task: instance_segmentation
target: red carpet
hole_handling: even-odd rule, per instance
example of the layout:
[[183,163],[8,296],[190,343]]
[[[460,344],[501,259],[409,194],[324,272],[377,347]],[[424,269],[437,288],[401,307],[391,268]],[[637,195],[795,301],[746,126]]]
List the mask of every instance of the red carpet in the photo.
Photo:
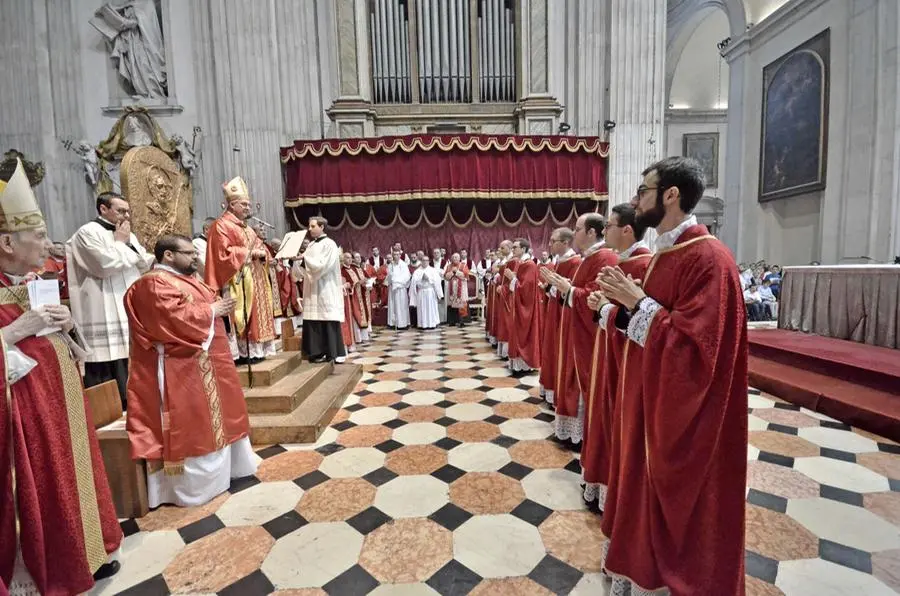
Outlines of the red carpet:
[[896,441],[900,441],[900,351],[848,341],[777,329],[750,330],[750,382],[752,386],[783,399]]

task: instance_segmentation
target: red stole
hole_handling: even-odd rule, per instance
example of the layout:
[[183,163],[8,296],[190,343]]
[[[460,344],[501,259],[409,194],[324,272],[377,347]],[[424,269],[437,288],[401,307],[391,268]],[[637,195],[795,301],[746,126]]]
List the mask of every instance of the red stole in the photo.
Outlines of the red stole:
[[352,266],[348,267],[342,265],[341,272],[343,281],[350,286],[344,293],[345,319],[344,324],[352,332],[348,339],[352,340],[348,344],[345,339],[345,345],[353,345],[352,331],[348,315],[352,316],[357,325],[360,329],[364,329],[368,327],[369,323],[368,314],[363,296],[362,285],[364,279],[359,274],[358,269]]
[[612,425],[615,434],[610,465],[609,499],[603,520],[603,533],[611,538],[605,567],[612,573],[628,577],[646,590],[668,586],[674,596],[701,594],[744,595],[744,520],[746,479],[748,356],[746,316],[738,273],[731,253],[700,224],[685,230],[674,247],[657,252],[644,277],[643,289],[663,307],[653,317],[644,348],[629,340],[623,352]]
[[538,288],[538,269],[533,260],[529,259],[524,261],[520,261],[516,271],[516,288],[511,294],[512,309],[509,359],[519,358],[532,368],[539,368],[541,364],[541,350],[540,334],[542,319],[542,313],[540,305],[540,292]]
[[354,266],[354,268],[360,281],[360,287],[359,289],[363,297],[363,301],[365,308],[365,312],[367,324],[366,327],[368,327],[372,320],[372,305],[371,290],[365,286],[369,277],[364,269],[358,266]]

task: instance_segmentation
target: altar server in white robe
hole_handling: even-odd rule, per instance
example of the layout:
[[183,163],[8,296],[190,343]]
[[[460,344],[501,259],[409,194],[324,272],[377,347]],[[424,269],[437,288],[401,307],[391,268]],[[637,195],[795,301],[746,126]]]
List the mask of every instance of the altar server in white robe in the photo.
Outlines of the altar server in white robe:
[[308,232],[311,241],[303,254],[302,266],[303,272],[303,322],[302,351],[311,362],[342,361],[347,357],[342,337],[341,324],[344,320],[344,303],[340,262],[340,251],[336,244],[324,231],[328,221],[322,217],[313,217],[309,219]]
[[72,317],[82,330],[87,346],[91,351],[85,362],[85,387],[91,387],[112,380],[116,380],[123,407],[127,407],[126,399],[128,372],[129,342],[129,328],[123,300],[125,293],[138,278],[151,267],[154,261],[131,231],[131,215],[129,203],[116,193],[102,193],[96,200],[97,218],[79,228],[66,244],[67,270]]
[[388,304],[388,326],[400,329],[406,329],[410,323],[409,287],[411,282],[411,276],[408,265],[401,258],[401,253],[394,251],[392,255],[392,260],[388,267],[386,282],[389,289]]
[[430,258],[425,256],[421,262],[419,268],[413,273],[409,291],[410,299],[410,306],[417,308],[417,326],[421,329],[434,329],[440,325],[440,312],[439,305],[444,296],[442,288],[444,281],[439,272],[430,265]]
[[[442,272],[446,264],[446,260],[442,255],[441,248],[434,248],[432,252],[431,265],[434,268],[439,272]],[[442,281],[441,285],[442,289],[442,297],[439,301],[438,307],[441,325],[442,324],[446,323],[447,316],[446,309],[446,281]]]

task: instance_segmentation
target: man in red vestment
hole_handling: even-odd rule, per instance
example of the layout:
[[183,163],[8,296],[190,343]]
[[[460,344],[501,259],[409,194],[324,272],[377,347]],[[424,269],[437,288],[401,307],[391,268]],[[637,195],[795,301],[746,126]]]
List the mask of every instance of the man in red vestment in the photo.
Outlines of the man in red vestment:
[[617,267],[605,269],[599,285],[605,296],[627,308],[627,337],[612,427],[621,439],[611,454],[608,503],[602,529],[609,539],[604,568],[618,582],[649,591],[666,588],[675,596],[722,594],[741,596],[745,593],[744,562],[744,521],[747,462],[748,350],[746,316],[737,266],[730,252],[691,214],[704,193],[703,166],[690,158],[670,157],[648,167],[633,202],[640,222],[658,231],[657,252],[639,285]]
[[200,506],[229,488],[231,479],[252,475],[256,470],[256,459],[249,441],[249,421],[245,399],[228,343],[223,318],[233,311],[235,302],[232,297],[222,298],[195,276],[199,259],[189,237],[164,235],[157,242],[154,252],[157,265],[133,284],[126,293],[124,303],[131,335],[127,426],[132,458],[148,460],[148,502],[152,508],[167,502],[182,506]]
[[[615,385],[618,367],[614,362],[607,368],[608,357],[617,352],[614,347],[608,355],[609,343],[624,344],[625,335],[614,330],[611,337],[603,324],[598,328],[593,351],[589,358],[590,375],[586,397],[585,429],[581,452],[582,475],[584,482],[584,500],[592,507],[602,511],[605,505],[607,493],[609,460],[611,448],[610,422],[613,396],[607,394],[607,388]],[[634,208],[627,204],[613,206],[605,231],[605,239],[608,246],[617,252],[619,267],[634,279],[642,279],[650,261],[651,253],[642,239],[646,228],[637,222]],[[613,303],[605,304],[601,293],[597,291],[588,296],[588,307],[596,311],[604,305],[606,316],[614,307]]]
[[511,327],[509,357],[509,366],[515,376],[520,376],[541,366],[541,350],[540,333],[542,321],[541,296],[538,287],[538,268],[531,255],[529,241],[523,238],[516,238],[512,244],[513,259],[519,262],[514,274],[509,270],[511,298]]
[[501,257],[497,267],[497,272],[494,277],[494,300],[492,306],[494,333],[498,356],[503,359],[508,359],[509,323],[509,309],[503,293],[507,278],[505,272],[511,262],[511,248],[512,244],[510,240],[502,240],[499,249]]
[[227,290],[236,301],[236,308],[231,318],[232,330],[236,331],[236,347],[232,345],[232,352],[241,363],[248,359],[253,363],[275,353],[275,334],[272,288],[268,272],[269,254],[262,241],[247,223],[252,213],[249,192],[244,181],[238,176],[223,186],[228,209],[210,228],[208,236],[205,282],[217,292]]
[[50,249],[48,258],[44,261],[43,266],[39,269],[38,274],[45,279],[57,279],[59,284],[60,292],[60,297],[63,301],[69,299],[68,282],[67,278],[65,245],[60,242],[54,242]]
[[[122,537],[88,403],[85,398],[75,355],[84,357],[84,340],[74,327],[69,309],[61,305],[47,305],[31,310],[24,277],[42,264],[50,246],[44,219],[20,161],[7,183],[0,180],[0,365],[3,371],[0,404],[0,593],[66,595],[88,592],[96,579],[107,578],[120,569],[117,561],[107,563],[109,554],[118,549]],[[44,335],[36,335],[49,326],[58,330]]]
[[460,254],[454,253],[443,271],[443,278],[447,283],[446,297],[447,307],[447,325],[462,327],[468,314],[468,302],[469,294],[468,281],[470,272],[467,266],[461,261]]
[[557,372],[555,433],[556,438],[561,441],[567,441],[576,446],[582,442],[585,403],[590,377],[590,359],[598,331],[594,316],[587,303],[587,299],[591,292],[597,289],[596,277],[604,267],[618,263],[614,252],[603,246],[604,219],[599,213],[587,213],[578,218],[575,229],[575,244],[582,254],[582,260],[571,281],[556,273],[549,272],[549,278],[563,299],[563,307],[560,327],[562,331],[561,345],[564,352]]
[[361,252],[353,252],[353,265],[356,270],[357,274],[362,281],[362,287],[361,289],[366,310],[366,318],[368,322],[368,331],[371,336],[372,329],[372,311],[373,307],[372,290],[374,283],[374,279],[368,275],[362,259]]
[[365,278],[360,274],[361,270],[353,265],[353,259],[351,253],[343,253],[342,257],[341,274],[343,286],[344,320],[342,324],[342,336],[347,353],[354,352],[358,344],[368,342],[370,338],[369,333],[369,319],[364,296],[365,284]]
[[[545,282],[544,289],[546,296],[546,307],[541,348],[540,390],[545,401],[552,406],[555,404],[555,389],[559,359],[563,356],[560,347],[562,306],[555,286]],[[556,264],[543,268],[557,273],[568,280],[572,278],[581,260],[572,247],[574,233],[569,228],[558,228],[551,234],[550,245]],[[543,279],[546,274],[539,274]]]

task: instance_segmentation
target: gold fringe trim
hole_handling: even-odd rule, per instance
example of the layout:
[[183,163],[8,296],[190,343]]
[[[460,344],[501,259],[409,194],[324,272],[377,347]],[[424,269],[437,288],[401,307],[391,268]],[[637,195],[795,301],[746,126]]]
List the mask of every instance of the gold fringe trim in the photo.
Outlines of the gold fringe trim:
[[171,462],[168,461],[164,462],[162,467],[165,476],[170,476],[170,477],[183,475],[185,471],[184,461],[177,461]]
[[401,192],[380,192],[336,195],[332,196],[314,195],[302,195],[284,200],[285,207],[298,207],[302,205],[320,204],[368,203],[394,202],[416,200],[468,200],[472,199],[485,200],[585,200],[603,201],[608,199],[608,192],[599,193],[591,190],[554,187],[550,188],[531,190],[497,189],[487,190],[446,189],[412,190]]

